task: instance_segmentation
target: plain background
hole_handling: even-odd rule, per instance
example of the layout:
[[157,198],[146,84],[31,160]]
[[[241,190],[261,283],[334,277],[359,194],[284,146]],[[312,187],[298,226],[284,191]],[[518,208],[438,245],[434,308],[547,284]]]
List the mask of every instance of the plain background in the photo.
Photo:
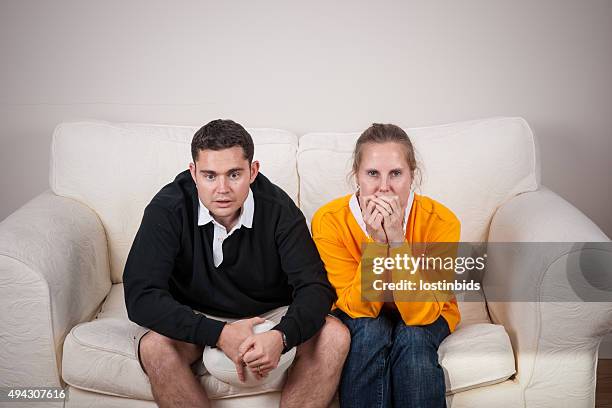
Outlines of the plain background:
[[53,129],[60,121],[87,118],[115,121],[201,125],[214,118],[232,118],[247,127],[276,127],[302,134],[312,131],[361,131],[373,122],[392,122],[409,128],[494,116],[522,116],[532,125],[541,146],[542,182],[588,215],[608,236],[612,236],[612,30],[612,0],[320,1],[295,2],[287,1],[44,1],[0,0],[0,221],[37,194],[47,189],[50,143]]

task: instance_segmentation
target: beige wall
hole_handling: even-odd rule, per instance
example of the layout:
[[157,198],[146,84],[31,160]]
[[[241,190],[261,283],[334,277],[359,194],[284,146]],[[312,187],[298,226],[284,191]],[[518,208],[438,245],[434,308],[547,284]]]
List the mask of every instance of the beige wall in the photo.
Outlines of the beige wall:
[[[612,237],[612,74],[612,0],[406,1],[309,1],[305,2],[237,1],[47,1],[1,0],[0,9],[0,221],[31,198],[48,188],[49,147],[52,130],[59,121],[81,118],[199,125],[218,117],[233,118],[250,127],[280,127],[296,132],[361,130],[374,121],[391,121],[408,127],[495,116],[524,116],[540,139],[543,183],[573,203]],[[612,337],[601,351],[607,357],[612,357]]]
[[410,127],[501,115],[523,115],[533,127],[542,145],[543,183],[562,195],[593,219],[608,235],[612,235],[612,160],[612,1],[606,0],[437,1],[292,2],[216,1],[44,1],[2,0],[0,10],[0,220],[47,187],[49,147],[52,130],[59,121],[83,117],[117,121],[201,124],[218,117],[234,118],[246,125],[284,128],[299,133],[321,130],[340,131],[361,130],[373,121],[389,121]]
[[[540,139],[543,183],[563,196],[592,218],[610,237],[612,233],[612,74],[612,0],[412,1],[329,2],[213,1],[47,1],[1,0],[0,11],[0,221],[48,186],[49,145],[53,128],[60,121],[78,118],[199,125],[218,117],[234,118],[247,126],[279,127],[302,133],[319,130],[338,131],[362,130],[372,121],[395,122],[405,126],[418,126],[493,116],[524,116]],[[605,354],[612,358],[611,339]]]

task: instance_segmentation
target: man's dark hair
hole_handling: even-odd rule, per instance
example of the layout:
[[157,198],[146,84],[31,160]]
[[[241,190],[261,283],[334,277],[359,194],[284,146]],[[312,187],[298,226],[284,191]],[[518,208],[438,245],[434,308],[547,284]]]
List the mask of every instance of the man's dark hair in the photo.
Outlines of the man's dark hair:
[[216,151],[238,146],[243,149],[244,157],[251,164],[254,153],[254,146],[253,141],[250,135],[243,126],[231,120],[218,119],[210,122],[198,130],[194,135],[191,145],[191,152],[194,163],[196,162],[199,151],[204,150],[214,150]]

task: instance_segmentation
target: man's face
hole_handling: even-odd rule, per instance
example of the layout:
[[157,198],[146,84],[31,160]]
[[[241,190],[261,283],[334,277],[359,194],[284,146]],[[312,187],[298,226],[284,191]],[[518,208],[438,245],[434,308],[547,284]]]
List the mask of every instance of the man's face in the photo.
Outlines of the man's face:
[[259,169],[259,163],[254,160],[250,166],[241,147],[237,146],[217,151],[211,150],[200,150],[195,163],[190,163],[189,168],[197,189],[200,201],[207,207],[216,220],[226,227],[238,218],[239,212],[248,195],[250,184],[254,181]]

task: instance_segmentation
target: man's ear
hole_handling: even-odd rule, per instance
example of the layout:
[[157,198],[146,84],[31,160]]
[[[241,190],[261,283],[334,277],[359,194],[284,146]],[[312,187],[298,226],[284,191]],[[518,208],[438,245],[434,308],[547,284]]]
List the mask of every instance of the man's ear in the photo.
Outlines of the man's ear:
[[189,163],[189,170],[191,174],[192,178],[195,184],[196,180],[196,167],[194,163]]
[[258,175],[260,164],[258,161],[253,161],[251,164],[251,170],[250,183],[253,183],[257,175]]

